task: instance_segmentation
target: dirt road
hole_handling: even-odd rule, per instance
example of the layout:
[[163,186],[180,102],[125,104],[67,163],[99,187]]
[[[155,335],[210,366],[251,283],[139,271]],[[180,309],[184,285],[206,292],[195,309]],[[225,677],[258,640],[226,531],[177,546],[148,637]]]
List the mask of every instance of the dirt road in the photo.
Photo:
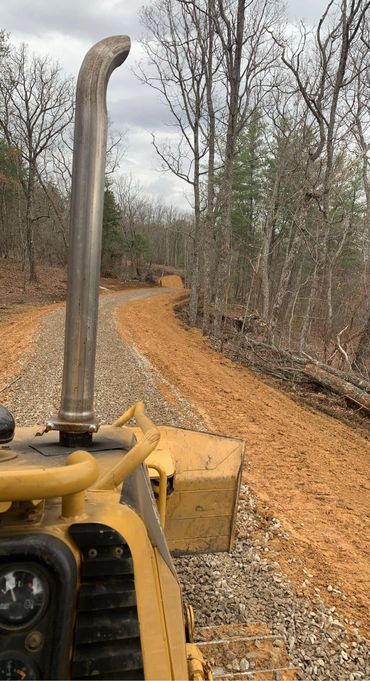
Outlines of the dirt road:
[[[333,610],[334,618],[338,612],[348,621],[360,624],[364,631],[368,626],[370,598],[369,579],[369,490],[370,444],[347,427],[334,420],[300,406],[281,393],[260,381],[253,374],[224,358],[208,347],[197,330],[186,331],[173,314],[172,305],[177,295],[163,297],[131,303],[123,307],[118,314],[119,329],[126,340],[133,341],[170,382],[196,407],[210,430],[246,438],[247,456],[244,478],[259,499],[260,509],[268,521],[274,514],[282,523],[288,535],[275,539],[273,546],[276,558],[293,580],[297,590],[314,598],[321,597]],[[176,395],[167,390],[166,400],[176,402]]]

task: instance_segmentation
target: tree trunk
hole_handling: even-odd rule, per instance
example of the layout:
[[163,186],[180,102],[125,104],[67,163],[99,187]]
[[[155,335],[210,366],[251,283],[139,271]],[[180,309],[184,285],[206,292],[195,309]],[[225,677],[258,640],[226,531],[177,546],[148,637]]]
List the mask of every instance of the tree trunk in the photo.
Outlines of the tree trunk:
[[270,203],[270,207],[266,219],[266,223],[263,232],[263,240],[260,258],[259,259],[259,265],[261,273],[262,310],[262,316],[267,325],[269,323],[270,301],[270,256],[274,224],[276,220],[278,208],[278,197],[281,177],[278,171],[275,176]]
[[207,209],[203,227],[203,250],[204,272],[203,290],[204,294],[203,301],[203,314],[202,329],[205,334],[209,333],[211,324],[210,305],[214,297],[214,277],[213,277],[215,240],[214,242],[215,226],[215,148],[216,121],[213,98],[213,83],[214,75],[213,71],[214,33],[214,18],[215,11],[214,0],[209,0],[208,33],[208,41],[206,53],[204,56],[206,62],[204,68],[206,79],[206,94],[208,118],[207,138],[208,144],[207,189]]
[[198,310],[199,290],[199,263],[198,252],[193,252],[193,258],[191,274],[191,287],[189,307],[189,321],[191,326],[195,326],[196,324]]
[[34,184],[35,173],[33,168],[30,167],[27,180],[24,186],[25,188],[25,201],[26,205],[25,212],[25,231],[27,255],[29,267],[29,282],[38,282],[37,276],[35,258],[34,239],[34,226],[32,216]]
[[296,284],[296,291],[293,298],[291,302],[291,307],[289,315],[288,332],[288,347],[290,351],[291,345],[293,332],[293,328],[295,321],[295,312],[299,296],[301,286],[302,272],[302,263],[301,263],[297,277]]
[[197,321],[199,297],[200,279],[200,256],[201,234],[200,199],[200,167],[199,144],[199,121],[200,111],[197,109],[197,117],[194,126],[194,180],[193,184],[194,192],[194,231],[193,254],[193,263],[191,277],[191,292],[189,308],[189,320],[191,326],[195,326]]
[[34,242],[34,228],[32,219],[30,214],[31,204],[27,197],[26,202],[27,202],[26,211],[26,234],[27,254],[29,266],[29,282],[36,282],[38,281],[36,269],[35,255]]
[[267,227],[263,237],[263,241],[260,260],[261,276],[262,307],[262,317],[267,324],[268,324],[270,303],[270,291],[269,268],[269,258],[272,230],[272,224],[266,226]]
[[370,395],[348,382],[332,374],[327,372],[323,368],[310,364],[305,367],[304,372],[307,375],[319,384],[342,396],[347,397],[363,407],[370,412]]
[[[219,195],[221,208],[220,215],[220,235],[218,249],[219,262],[216,273],[215,290],[215,310],[213,330],[216,337],[220,337],[222,317],[224,312],[228,287],[228,276],[230,265],[232,229],[231,219],[232,205],[232,192],[234,165],[238,130],[239,108],[240,100],[242,52],[244,36],[246,6],[244,0],[238,0],[235,24],[235,35],[231,38],[230,26],[228,26],[227,37],[223,41],[224,56],[226,61],[229,84],[228,115],[223,173]],[[225,23],[224,7],[219,3],[218,8]],[[219,18],[216,13],[215,20],[219,24]],[[223,33],[219,27],[219,34]]]
[[233,157],[231,152],[225,164],[225,174],[223,180],[223,193],[221,201],[222,205],[220,221],[220,234],[218,242],[218,260],[215,275],[215,308],[213,326],[213,332],[217,339],[220,336],[222,319],[225,311],[226,295],[230,262],[231,240],[231,204],[232,182],[232,163]]
[[359,341],[355,357],[352,363],[352,368],[359,371],[364,373],[368,373],[370,356],[370,313]]
[[271,341],[274,342],[275,334],[281,308],[284,299],[287,292],[290,279],[295,262],[301,243],[301,232],[297,229],[293,236],[290,246],[287,250],[281,274],[277,292],[272,309],[271,314],[269,328]]
[[300,337],[299,348],[300,354],[304,351],[306,347],[311,325],[312,321],[312,314],[314,310],[317,300],[319,289],[319,275],[317,263],[314,269],[310,293],[305,314],[303,321]]

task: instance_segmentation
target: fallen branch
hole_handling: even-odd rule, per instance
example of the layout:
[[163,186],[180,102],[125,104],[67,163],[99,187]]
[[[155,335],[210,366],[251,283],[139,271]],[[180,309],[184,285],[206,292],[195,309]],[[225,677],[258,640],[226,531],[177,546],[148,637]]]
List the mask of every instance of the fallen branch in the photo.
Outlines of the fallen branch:
[[325,371],[333,375],[338,377],[340,379],[352,384],[358,388],[366,393],[370,393],[370,383],[365,379],[358,376],[353,373],[347,373],[326,364],[324,364],[314,360],[311,363],[321,368]]
[[316,365],[308,364],[304,369],[304,373],[317,383],[333,392],[351,400],[369,412],[370,412],[370,395],[357,387],[353,384],[327,371],[321,367]]

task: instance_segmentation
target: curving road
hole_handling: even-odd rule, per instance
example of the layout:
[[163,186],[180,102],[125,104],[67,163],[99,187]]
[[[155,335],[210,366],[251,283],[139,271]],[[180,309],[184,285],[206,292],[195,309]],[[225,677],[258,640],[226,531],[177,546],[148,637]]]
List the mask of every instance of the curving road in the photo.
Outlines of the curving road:
[[[177,392],[175,404],[165,400],[161,392],[161,386],[167,382],[133,344],[126,343],[118,333],[115,323],[115,311],[123,302],[163,295],[164,289],[148,289],[123,292],[100,296],[95,385],[95,406],[98,417],[104,422],[110,422],[137,400],[145,400],[148,413],[157,422],[190,427],[194,422],[198,428],[202,428],[202,423],[187,401]],[[19,425],[43,424],[53,414],[59,410],[63,360],[64,326],[64,309],[49,313],[43,320],[35,341],[23,360],[23,369],[21,378],[6,399],[6,406],[10,409]]]

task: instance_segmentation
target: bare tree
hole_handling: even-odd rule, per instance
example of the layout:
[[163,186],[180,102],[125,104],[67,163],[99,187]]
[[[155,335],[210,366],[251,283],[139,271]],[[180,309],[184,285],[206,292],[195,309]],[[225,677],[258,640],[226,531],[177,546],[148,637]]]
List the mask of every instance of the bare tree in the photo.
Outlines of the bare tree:
[[214,7],[215,13],[213,19],[222,54],[222,67],[224,75],[226,111],[225,142],[222,164],[223,168],[219,190],[219,233],[215,277],[215,309],[213,330],[216,336],[220,333],[222,316],[225,309],[228,287],[228,273],[230,269],[230,262],[232,227],[231,222],[233,174],[238,138],[250,115],[259,105],[263,94],[270,89],[269,69],[275,60],[274,47],[267,32],[274,20],[271,9],[272,5],[268,0],[260,2],[237,0],[231,3],[217,0]]
[[[336,3],[332,0],[328,4],[319,22],[314,36],[310,36],[303,26],[299,44],[288,50],[286,41],[276,40],[282,48],[282,61],[292,74],[303,105],[311,116],[311,144],[310,155],[312,162],[319,161],[319,171],[316,176],[316,181],[307,188],[307,197],[318,204],[321,216],[321,225],[318,231],[315,246],[314,265],[311,289],[302,326],[300,345],[301,350],[305,348],[311,324],[313,310],[317,302],[321,278],[330,259],[330,238],[333,222],[338,217],[333,214],[332,197],[336,179],[336,154],[341,144],[345,144],[348,130],[346,123],[345,102],[345,91],[356,77],[351,68],[351,56],[363,33],[367,12],[370,5],[367,0],[341,0],[338,13]],[[327,286],[327,313],[330,318],[331,297],[330,277]]]
[[202,268],[204,268],[204,330],[208,329],[210,300],[214,301],[214,331],[219,334],[230,270],[231,226],[231,192],[234,161],[238,136],[252,111],[258,104],[263,91],[269,87],[268,70],[275,57],[273,44],[267,30],[267,24],[273,20],[270,0],[234,0],[226,2],[222,0],[158,0],[143,13],[143,20],[152,37],[146,41],[145,46],[153,72],[141,70],[141,78],[161,93],[170,110],[179,134],[174,145],[155,146],[166,168],[192,185],[194,193],[194,236],[192,290],[190,309],[191,323],[195,323]]
[[49,59],[31,56],[26,45],[22,45],[19,49],[11,48],[3,61],[2,76],[0,83],[0,128],[8,145],[17,149],[22,160],[22,167],[19,178],[25,201],[24,228],[30,281],[37,281],[34,239],[35,222],[41,217],[34,212],[34,193],[38,178],[38,167],[42,155],[51,148],[71,120],[73,112],[73,97],[71,80],[62,77],[60,67],[56,64],[51,64]]
[[[365,216],[365,226],[363,248],[364,267],[363,272],[365,307],[367,318],[358,343],[352,366],[362,372],[366,372],[370,354],[370,115],[370,76],[368,66],[368,50],[370,42],[369,37],[363,33],[363,45],[355,59],[355,72],[357,72],[353,94],[353,105],[352,109],[354,122],[354,133],[362,159],[362,180],[366,203]],[[370,27],[367,25],[367,33],[370,34]]]
[[153,135],[153,144],[162,161],[164,170],[169,170],[182,179],[192,187],[194,202],[194,227],[192,257],[190,317],[194,325],[197,316],[200,279],[201,211],[201,181],[202,171],[201,164],[207,153],[207,140],[203,132],[201,122],[205,112],[206,90],[205,72],[206,68],[203,50],[204,42],[198,39],[200,34],[208,31],[207,18],[195,2],[187,3],[174,0],[158,0],[142,11],[142,20],[149,33],[149,38],[145,40],[144,45],[148,59],[148,68],[140,67],[139,73],[142,80],[160,93],[168,107],[178,132],[175,143],[167,142],[161,145]]

